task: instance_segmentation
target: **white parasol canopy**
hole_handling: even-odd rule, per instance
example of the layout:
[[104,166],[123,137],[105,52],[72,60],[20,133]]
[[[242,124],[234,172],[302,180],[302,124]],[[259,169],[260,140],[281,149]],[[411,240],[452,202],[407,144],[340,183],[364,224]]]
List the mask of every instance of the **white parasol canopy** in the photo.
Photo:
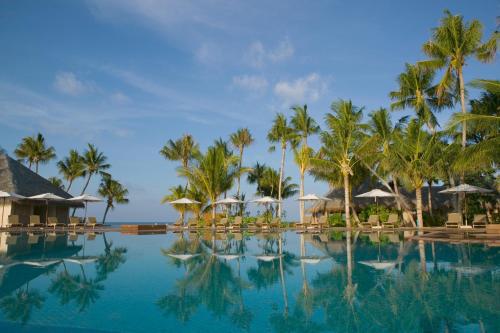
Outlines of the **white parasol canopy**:
[[219,200],[213,203],[216,204],[222,204],[226,205],[235,204],[243,203],[243,201],[235,199],[236,198],[227,197],[229,198],[226,198]]
[[307,195],[300,197],[296,200],[301,201],[331,201],[332,199],[325,197],[319,196],[315,194],[307,194]]
[[391,197],[395,196],[391,193],[378,189],[375,189],[368,192],[357,195],[355,196],[358,197],[371,197],[375,198],[382,197]]
[[100,202],[104,201],[100,198],[90,195],[86,194],[82,194],[82,195],[68,199],[68,201],[80,202],[84,202],[85,206],[84,221],[86,220],[87,214],[87,203],[90,202]]
[[457,186],[446,189],[439,192],[440,193],[490,193],[494,191],[487,189],[467,184],[462,184]]
[[180,205],[184,204],[186,205],[193,204],[200,204],[200,202],[185,197],[183,198],[168,202],[171,204],[177,204],[175,205],[182,204]]
[[44,200],[46,203],[47,208],[46,211],[46,226],[48,222],[48,215],[49,205],[49,201],[62,201],[66,200],[66,199],[56,195],[52,193],[45,193],[43,194],[36,195],[34,196],[28,197],[28,199],[40,200]]
[[264,197],[252,200],[251,202],[261,204],[269,204],[281,202],[280,200],[273,198],[269,196],[266,196]]

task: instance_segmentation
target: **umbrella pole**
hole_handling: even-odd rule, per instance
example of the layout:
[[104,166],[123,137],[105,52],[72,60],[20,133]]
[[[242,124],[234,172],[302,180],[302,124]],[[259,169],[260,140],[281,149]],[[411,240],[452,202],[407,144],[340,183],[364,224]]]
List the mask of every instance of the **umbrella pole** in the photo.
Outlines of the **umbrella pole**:
[[45,226],[49,225],[48,224],[48,220],[49,208],[49,203],[47,199],[46,202],[47,207],[46,212],[46,219],[45,223],[46,221]]
[[85,223],[87,215],[87,206],[88,202],[86,200],[85,203],[85,207],[84,218],[83,222]]
[[4,216],[4,212],[6,199],[4,196],[3,200],[2,213],[2,219],[1,219],[2,221],[0,226],[3,227]]

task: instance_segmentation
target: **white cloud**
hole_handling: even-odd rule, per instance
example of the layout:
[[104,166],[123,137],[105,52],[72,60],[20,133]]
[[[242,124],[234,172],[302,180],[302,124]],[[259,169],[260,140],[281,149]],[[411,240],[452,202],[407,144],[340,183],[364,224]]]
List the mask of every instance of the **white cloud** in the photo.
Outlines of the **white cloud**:
[[91,83],[87,83],[83,81],[78,79],[74,73],[70,72],[60,72],[55,75],[54,85],[55,89],[61,93],[73,96],[77,96],[93,90],[93,86]]
[[121,92],[116,92],[112,94],[111,93],[110,98],[113,103],[120,104],[126,104],[130,102],[130,98],[126,95]]
[[208,64],[216,62],[220,57],[220,53],[219,49],[216,45],[212,43],[205,42],[196,50],[195,55],[195,57],[197,61],[204,64]]
[[277,45],[279,46],[267,50],[261,41],[256,41],[250,44],[245,53],[243,59],[246,63],[254,67],[259,68],[264,66],[267,62],[271,62],[275,63],[283,61],[293,56],[294,52],[294,47],[287,37]]
[[327,85],[324,79],[322,79],[320,75],[316,73],[310,73],[308,76],[291,81],[281,81],[276,84],[274,88],[274,93],[283,100],[285,104],[305,103],[315,101],[326,91]]
[[232,81],[234,85],[243,89],[252,91],[257,92],[262,92],[266,89],[268,85],[268,81],[263,77],[262,76],[248,75],[240,75],[242,76],[237,76],[233,77]]

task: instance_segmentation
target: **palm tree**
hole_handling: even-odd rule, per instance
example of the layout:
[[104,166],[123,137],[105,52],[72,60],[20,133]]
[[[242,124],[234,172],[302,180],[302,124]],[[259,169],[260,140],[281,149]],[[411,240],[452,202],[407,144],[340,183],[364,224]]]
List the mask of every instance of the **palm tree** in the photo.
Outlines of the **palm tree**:
[[351,228],[350,211],[350,179],[354,174],[355,168],[359,165],[360,159],[364,154],[366,134],[365,135],[366,126],[361,123],[364,109],[353,105],[351,101],[341,100],[332,103],[331,108],[332,112],[326,115],[325,120],[328,130],[321,133],[322,146],[318,156],[321,158],[316,158],[312,161],[316,166],[338,171],[342,177],[343,181],[344,192],[346,227]]
[[[199,145],[194,141],[193,137],[189,134],[185,134],[179,139],[175,141],[169,140],[160,151],[160,154],[168,160],[173,161],[180,161],[183,168],[187,168],[189,166],[189,162],[196,158],[199,154]],[[189,185],[189,179],[188,182]]]
[[34,164],[35,168],[35,172],[38,173],[39,164],[41,163],[44,164],[53,159],[56,158],[55,149],[51,146],[47,147],[45,143],[45,139],[41,133],[38,133],[37,136],[23,138],[21,143],[19,144],[14,152],[17,158],[23,161],[27,161],[30,170]]
[[33,310],[42,308],[45,298],[38,290],[34,289],[29,290],[29,286],[27,282],[26,286],[26,290],[20,288],[14,295],[10,295],[1,299],[0,302],[0,307],[4,312],[7,319],[14,321],[19,321],[23,324],[26,324],[29,320],[33,311]]
[[[305,172],[309,170],[311,166],[311,159],[314,153],[312,149],[305,144],[304,143],[301,147],[293,149],[294,155],[294,160],[298,167],[299,167],[300,179],[299,195],[300,197],[304,196],[304,180]],[[300,221],[302,224],[304,220],[304,201],[301,200],[299,203]]]
[[264,164],[260,164],[258,161],[251,169],[247,176],[247,179],[248,183],[252,184],[256,184],[257,186],[256,192],[261,194],[261,182],[265,171],[268,167]]
[[493,80],[477,79],[470,82],[469,85],[476,88],[482,89],[494,94],[500,94],[500,81],[498,80]]
[[60,178],[56,177],[49,177],[47,180],[53,185],[59,188],[64,190],[64,187],[63,182]]
[[239,197],[240,191],[240,184],[241,172],[243,157],[244,148],[249,146],[255,141],[251,134],[248,128],[240,128],[234,133],[230,135],[230,139],[231,143],[239,152],[239,168],[238,166],[239,174],[237,180],[237,192],[236,196]]
[[125,197],[128,195],[128,189],[124,188],[122,184],[115,180],[110,176],[103,176],[100,186],[98,190],[99,195],[106,199],[106,203],[107,203],[105,211],[102,222],[104,225],[109,209],[114,209],[114,204],[127,204],[129,201],[129,199]]
[[[182,167],[178,169],[179,175],[186,177],[193,186],[206,193],[212,204],[216,201],[220,195],[230,189],[234,179],[239,175],[238,170],[235,166],[238,157],[234,156],[227,158],[224,150],[220,147],[209,147],[206,154],[198,156],[196,165],[186,167]],[[212,219],[215,220],[215,205],[212,205]],[[246,168],[242,168],[240,172],[246,172]]]
[[102,174],[100,175],[106,174],[105,171],[109,169],[111,165],[107,163],[107,157],[101,152],[92,144],[88,143],[88,147],[86,151],[85,150],[82,156],[84,165],[86,169],[87,179],[81,193],[83,196],[89,184],[92,177],[97,174]]
[[320,129],[316,122],[313,118],[309,116],[307,105],[302,106],[304,107],[298,106],[291,107],[295,113],[291,120],[291,123],[295,131],[300,137],[303,145],[307,146],[307,138],[312,135],[319,133]]
[[407,64],[405,66],[406,70],[398,76],[397,82],[399,86],[397,91],[390,92],[389,97],[394,101],[391,105],[391,110],[403,110],[407,108],[412,108],[419,118],[423,120],[431,131],[435,133],[435,127],[439,125],[435,115],[432,110],[439,110],[446,106],[451,106],[451,95],[445,91],[441,93],[439,99],[436,95],[436,88],[433,84],[433,80],[435,75],[433,70],[422,66]]
[[258,195],[275,197],[278,196],[281,198],[286,199],[294,195],[298,192],[298,185],[294,183],[291,183],[292,179],[291,177],[287,177],[281,181],[281,184],[279,184],[279,176],[278,172],[274,168],[266,167],[264,171],[260,180],[260,190],[256,193],[260,194]]
[[81,155],[75,149],[71,149],[68,157],[66,157],[57,163],[57,166],[59,170],[59,173],[63,175],[64,179],[65,179],[69,182],[66,187],[66,191],[69,192],[73,183],[76,178],[84,177],[86,173],[86,169]]
[[[162,204],[172,201],[180,199],[186,197],[186,188],[180,185],[176,186],[169,188],[170,194],[166,195],[161,201]],[[173,207],[176,210],[180,213],[180,217],[179,217],[183,222],[184,220],[184,215],[187,209],[186,205],[182,204],[174,204]]]
[[406,185],[414,189],[416,194],[417,224],[419,228],[423,228],[422,188],[428,174],[429,176],[430,171],[437,162],[435,158],[435,152],[437,145],[437,136],[428,134],[422,127],[422,123],[421,119],[412,119],[402,133],[402,135],[397,136],[395,142],[396,151],[394,156],[398,171]]
[[[495,32],[486,43],[482,43],[483,29],[482,25],[477,19],[470,22],[464,22],[463,17],[459,15],[452,15],[451,11],[445,10],[444,16],[441,20],[441,25],[433,30],[432,38],[422,46],[423,52],[432,59],[422,62],[423,65],[432,68],[444,68],[444,74],[437,87],[437,93],[438,97],[442,97],[445,92],[451,87],[453,87],[458,78],[458,85],[462,114],[466,114],[465,91],[463,69],[466,64],[467,59],[473,57],[482,62],[489,62],[495,57],[499,33]],[[467,134],[466,121],[464,120],[462,126],[462,149],[466,146]]]
[[[281,201],[282,199],[281,192],[282,194],[281,185],[284,177],[285,157],[288,143],[291,143],[293,147],[295,144],[296,135],[293,128],[287,125],[287,120],[284,114],[280,113],[277,113],[272,126],[267,135],[267,138],[270,143],[280,144],[281,150],[281,160],[279,174],[279,179],[278,200],[280,201],[278,204],[278,216],[281,217],[282,213],[282,205]],[[270,147],[270,151],[274,151],[275,147],[274,145]]]

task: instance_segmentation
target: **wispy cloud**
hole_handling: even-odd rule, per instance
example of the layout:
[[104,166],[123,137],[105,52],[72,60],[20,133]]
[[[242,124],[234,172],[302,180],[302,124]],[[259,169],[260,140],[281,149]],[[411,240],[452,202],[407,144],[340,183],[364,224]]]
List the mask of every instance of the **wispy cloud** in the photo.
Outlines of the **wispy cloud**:
[[262,76],[250,75],[242,75],[233,77],[232,81],[233,85],[245,90],[248,90],[254,92],[263,92],[268,86],[268,82],[266,78]]
[[123,93],[118,91],[110,95],[110,98],[113,103],[117,104],[121,104],[121,105],[129,103],[131,101],[129,97]]
[[327,89],[327,83],[318,73],[312,73],[307,76],[290,81],[279,81],[274,87],[274,92],[278,97],[282,99],[283,103],[288,105],[292,104],[309,102],[318,100],[319,97],[324,94]]
[[78,96],[94,90],[95,90],[94,84],[90,82],[85,82],[82,80],[77,78],[75,74],[71,72],[60,72],[56,74],[54,81],[54,88],[60,93],[69,95],[74,96]]
[[292,44],[288,38],[287,38],[280,42],[279,42],[278,46],[274,48],[267,49],[261,41],[256,41],[250,44],[247,49],[243,56],[244,62],[255,68],[261,68],[269,62],[275,63],[283,61],[293,56],[294,52],[294,48]]

